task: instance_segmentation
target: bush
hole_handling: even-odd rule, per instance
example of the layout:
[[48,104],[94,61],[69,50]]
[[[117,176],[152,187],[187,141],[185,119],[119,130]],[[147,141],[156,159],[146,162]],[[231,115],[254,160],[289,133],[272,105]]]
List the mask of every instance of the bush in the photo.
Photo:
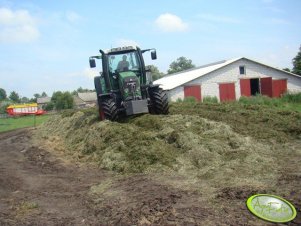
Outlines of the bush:
[[182,103],[184,101],[180,98],[177,98],[176,102],[178,103]]
[[7,102],[3,102],[1,103],[0,104],[0,114],[5,114],[6,112],[6,108],[11,104]]
[[218,103],[218,100],[216,96],[212,97],[213,96],[205,96],[203,99],[203,103]]
[[50,111],[54,109],[54,104],[52,101],[43,106],[43,110]]
[[272,98],[265,96],[260,95],[256,95],[256,96],[247,97],[243,96],[240,97],[239,102],[245,105],[261,105],[274,106],[278,106],[282,103],[281,102],[278,98]]
[[65,92],[57,91],[59,92],[54,92],[52,96],[51,101],[54,102],[55,108],[56,110],[71,109],[73,108],[74,104],[73,96],[72,96],[70,92]]
[[197,102],[197,99],[195,97],[189,96],[190,97],[185,97],[183,102],[189,103],[193,103]]
[[282,101],[292,103],[301,103],[301,92],[299,93],[294,93],[296,94],[288,93],[284,94],[281,98]]

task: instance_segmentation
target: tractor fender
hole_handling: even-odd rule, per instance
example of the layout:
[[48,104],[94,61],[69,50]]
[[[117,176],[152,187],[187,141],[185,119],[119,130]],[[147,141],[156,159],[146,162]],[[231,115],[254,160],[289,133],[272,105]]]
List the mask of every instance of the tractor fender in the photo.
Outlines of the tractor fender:
[[151,84],[151,86],[150,84],[148,88],[150,89],[154,89],[159,88],[159,84]]

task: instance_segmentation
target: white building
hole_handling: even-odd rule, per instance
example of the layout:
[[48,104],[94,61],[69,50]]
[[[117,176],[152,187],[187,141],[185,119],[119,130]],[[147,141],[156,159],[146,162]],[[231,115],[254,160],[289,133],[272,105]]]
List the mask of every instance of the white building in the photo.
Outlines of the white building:
[[160,87],[167,91],[171,101],[175,101],[180,98],[182,100],[186,97],[192,96],[201,101],[206,96],[217,97],[219,101],[223,101],[239,99],[242,96],[250,96],[258,94],[256,93],[273,97],[278,97],[286,92],[301,92],[301,76],[273,67],[243,57],[241,58],[218,62],[206,65],[181,72],[165,76],[158,80],[154,81],[154,84],[160,84]]

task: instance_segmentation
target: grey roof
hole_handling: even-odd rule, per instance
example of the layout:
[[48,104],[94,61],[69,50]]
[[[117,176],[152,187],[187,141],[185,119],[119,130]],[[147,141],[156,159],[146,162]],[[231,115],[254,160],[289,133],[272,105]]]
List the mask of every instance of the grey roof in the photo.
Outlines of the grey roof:
[[85,93],[78,93],[78,97],[83,100],[83,101],[88,102],[96,101],[97,99],[97,97],[96,92],[89,92]]
[[76,95],[73,96],[74,104],[78,106],[79,105],[84,105],[85,103],[83,100]]
[[37,104],[45,104],[50,102],[51,101],[51,97],[40,97],[42,98],[37,98]]

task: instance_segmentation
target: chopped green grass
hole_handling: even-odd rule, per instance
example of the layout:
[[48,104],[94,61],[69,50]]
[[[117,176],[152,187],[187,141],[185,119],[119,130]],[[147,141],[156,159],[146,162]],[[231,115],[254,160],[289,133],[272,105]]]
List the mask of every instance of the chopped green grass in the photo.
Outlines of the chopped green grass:
[[35,119],[36,121],[36,126],[41,124],[47,120],[49,116],[47,115],[43,115],[39,116],[26,116],[7,118],[0,118],[0,132],[8,131],[17,129],[21,128],[30,127],[34,127],[35,125]]
[[[43,126],[39,127],[38,134],[47,140],[55,137],[61,140],[66,151],[79,160],[97,163],[100,167],[122,173],[137,173],[160,170],[187,171],[197,168],[207,169],[206,173],[199,171],[197,176],[201,177],[210,176],[213,171],[205,167],[208,162],[202,159],[211,159],[216,162],[215,167],[219,168],[223,159],[230,161],[238,159],[242,161],[250,156],[254,148],[260,150],[265,149],[259,142],[271,141],[279,143],[285,143],[292,139],[299,139],[301,135],[301,112],[281,108],[281,101],[259,96],[252,99],[243,99],[238,102],[222,103],[211,103],[183,102],[170,104],[170,115],[166,116],[145,114],[145,115],[127,118],[121,122],[98,121],[96,108],[77,111],[66,111],[59,115],[53,115]],[[248,138],[255,139],[249,142]],[[297,103],[284,103],[295,105]]]

